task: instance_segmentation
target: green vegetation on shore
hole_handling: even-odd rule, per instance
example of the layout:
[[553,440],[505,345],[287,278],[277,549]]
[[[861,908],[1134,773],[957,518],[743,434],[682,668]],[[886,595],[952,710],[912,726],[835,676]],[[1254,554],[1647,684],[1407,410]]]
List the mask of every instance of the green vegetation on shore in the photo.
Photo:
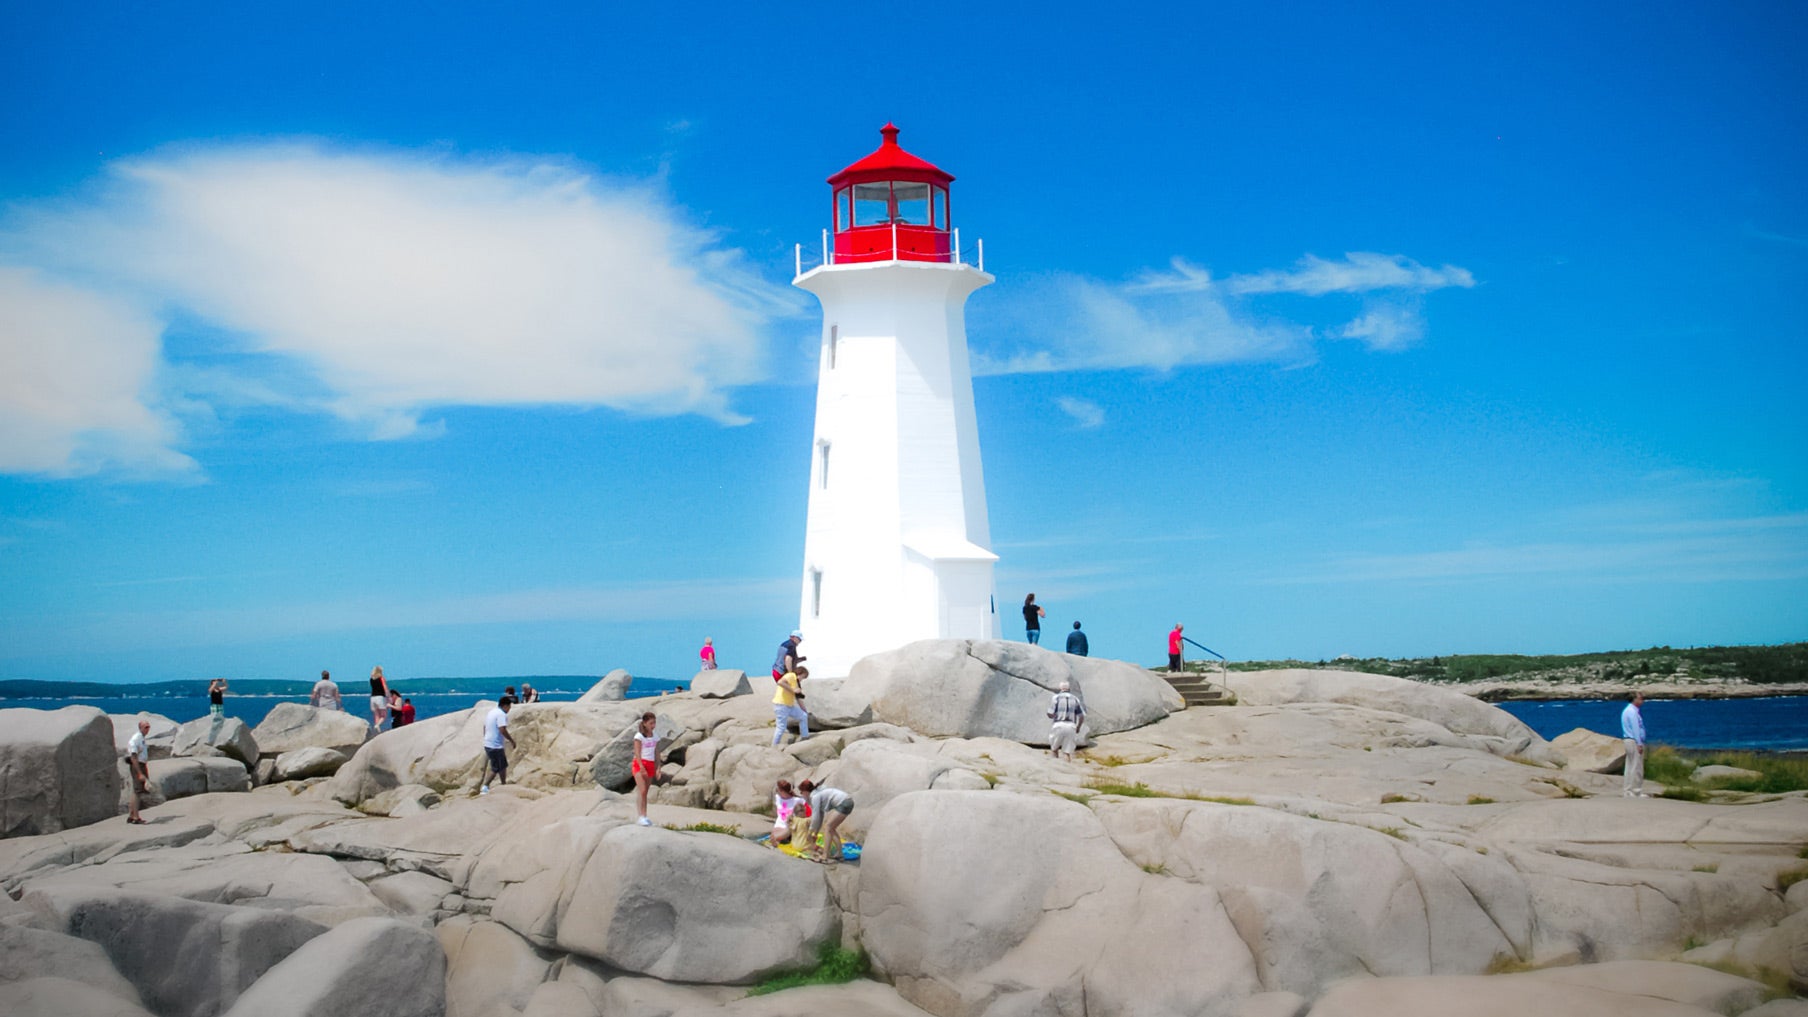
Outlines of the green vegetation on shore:
[[1634,684],[1665,681],[1737,681],[1758,684],[1808,683],[1808,642],[1781,645],[1677,648],[1669,647],[1563,655],[1465,654],[1416,658],[1343,658],[1314,661],[1288,660],[1231,662],[1227,668],[1236,671],[1300,668],[1362,671],[1430,682],[1463,683],[1491,680],[1598,681]]
[[818,964],[813,968],[776,975],[761,982],[748,991],[748,996],[756,996],[811,985],[843,984],[866,976],[870,966],[864,950],[841,949],[832,943],[824,943],[818,949]]

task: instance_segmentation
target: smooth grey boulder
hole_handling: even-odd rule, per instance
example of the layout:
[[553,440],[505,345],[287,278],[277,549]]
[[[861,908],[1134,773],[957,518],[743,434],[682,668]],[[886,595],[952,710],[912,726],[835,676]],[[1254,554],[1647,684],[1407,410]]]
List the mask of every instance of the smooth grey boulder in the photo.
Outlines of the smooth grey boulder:
[[177,757],[204,756],[218,753],[236,759],[248,769],[255,767],[259,758],[260,750],[250,728],[239,718],[206,716],[182,724],[178,729],[172,748],[172,755]]
[[1764,774],[1749,769],[1724,765],[1706,765],[1695,768],[1690,778],[1694,783],[1710,784],[1727,781],[1748,781],[1761,779]]
[[691,682],[690,690],[705,699],[720,699],[751,694],[752,690],[747,674],[743,670],[735,669],[700,670]]
[[252,733],[261,756],[271,757],[306,748],[321,748],[330,749],[349,757],[363,745],[370,732],[369,724],[360,717],[336,710],[321,709],[306,704],[286,702],[276,705]]
[[[611,790],[620,791],[633,785],[631,769],[635,735],[638,729],[638,711],[630,722],[597,750],[590,764],[591,779],[598,785]],[[661,742],[661,752],[665,751],[666,744],[678,737],[685,729],[679,722],[660,712],[656,717],[654,732]]]
[[1623,739],[1603,734],[1584,728],[1576,728],[1552,740],[1551,746],[1563,755],[1568,769],[1604,774],[1617,774],[1623,771],[1625,756]]
[[[1085,704],[1087,730],[1096,735],[1138,728],[1158,721],[1185,705],[1171,685],[1147,670],[1124,662],[1059,654],[1028,644],[1002,641],[939,639],[920,641],[858,660],[836,694],[870,702],[872,720],[894,724],[934,737],[999,737],[1034,745],[1047,745],[1050,729],[1046,714],[1050,699],[1061,683],[1068,682]],[[839,713],[850,708],[850,701],[837,707]]]
[[0,709],[0,838],[54,833],[116,816],[122,785],[112,723],[102,711],[89,706],[71,706],[52,711],[29,709]]
[[336,749],[324,747],[305,747],[284,752],[275,757],[272,776],[275,781],[289,781],[321,776],[329,776],[337,772],[350,758],[347,754]]
[[373,879],[367,885],[371,892],[397,912],[420,915],[430,914],[441,906],[444,899],[454,888],[450,881],[419,871],[404,871]]
[[371,917],[347,921],[305,943],[263,975],[238,997],[226,1017],[440,1017],[446,1012],[446,957],[434,935],[418,926],[392,919]]
[[[137,990],[115,970],[105,951],[98,945],[85,939],[34,928],[0,924],[0,983],[13,983],[33,978],[56,977],[83,982],[135,1007],[142,1003]],[[0,1007],[0,1012],[14,1012]]]
[[1169,1017],[1224,1014],[1232,1001],[1262,991],[1254,960],[1213,888],[1145,871],[1126,859],[1088,807],[1052,795],[990,791],[919,791],[896,798],[874,819],[861,863],[857,899],[861,938],[878,974],[913,1004],[938,1014],[1049,1014],[1116,1013]]
[[[670,831],[627,824],[600,831],[600,836],[574,837],[558,883],[520,891],[555,904],[553,943],[558,949],[591,957],[623,970],[671,981],[743,985],[780,970],[812,966],[819,944],[838,939],[840,913],[831,896],[823,868],[733,837],[712,833]],[[496,907],[498,916],[547,910],[512,906],[507,891]]]
[[575,701],[582,703],[610,702],[624,700],[634,678],[626,670],[617,668],[611,671]]
[[805,694],[805,707],[810,717],[813,729],[841,729],[861,726],[873,723],[872,705],[870,697],[861,694],[858,690],[846,690],[847,679],[842,678],[806,678],[802,683],[802,690]]
[[245,766],[237,760],[226,757],[173,757],[168,759],[152,760],[147,765],[150,788],[162,799],[166,801],[207,793],[249,791],[251,785],[250,776]]
[[358,804],[359,811],[372,815],[385,815],[395,819],[424,812],[440,804],[444,800],[439,793],[423,785],[409,784],[383,792]]
[[116,750],[124,756],[131,737],[138,733],[138,723],[140,719],[150,721],[151,727],[146,737],[148,757],[152,759],[168,758],[172,753],[172,748],[179,725],[169,717],[151,713],[135,714],[109,714],[108,718],[113,725]]
[[1500,975],[1436,976],[1383,978],[1357,977],[1336,984],[1315,1003],[1308,1017],[1369,1017],[1380,1014],[1414,1017],[1421,1014],[1461,1014],[1467,1017],[1524,1017],[1530,1013],[1570,1017],[1702,1017],[1742,1013],[1764,996],[1764,987],[1758,983],[1699,966],[1680,963],[1640,962],[1635,970],[1616,964],[1585,964],[1541,971]]
[[435,717],[378,734],[365,743],[326,785],[332,798],[348,805],[356,805],[382,793],[409,784],[422,785],[441,793],[477,782],[484,764],[480,744],[488,705]]
[[34,976],[18,982],[0,983],[0,1013],[10,1017],[155,1017],[149,1011],[104,989],[80,980],[78,976]]
[[446,1017],[487,1017],[518,1013],[528,1002],[538,986],[546,980],[552,962],[525,939],[498,922],[460,918],[440,925],[435,931],[447,960],[445,1010]]
[[286,912],[208,903],[104,887],[62,886],[29,891],[23,900],[60,932],[97,943],[107,954],[117,971],[136,987],[148,1009],[165,1017],[214,1017],[232,1005],[255,981],[305,943],[324,932],[324,926]]

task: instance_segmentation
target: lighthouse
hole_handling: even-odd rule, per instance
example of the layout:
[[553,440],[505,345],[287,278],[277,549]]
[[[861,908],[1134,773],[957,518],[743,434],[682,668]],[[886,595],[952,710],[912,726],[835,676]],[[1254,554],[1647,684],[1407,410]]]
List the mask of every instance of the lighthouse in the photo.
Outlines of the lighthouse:
[[823,318],[806,526],[799,626],[810,671],[817,677],[845,676],[860,657],[925,638],[996,638],[999,631],[986,503],[964,317],[965,300],[994,277],[965,261],[950,216],[950,174],[899,147],[897,127],[886,124],[879,149],[828,178],[833,202],[832,231],[825,231],[822,266],[800,273],[793,283],[819,297]]

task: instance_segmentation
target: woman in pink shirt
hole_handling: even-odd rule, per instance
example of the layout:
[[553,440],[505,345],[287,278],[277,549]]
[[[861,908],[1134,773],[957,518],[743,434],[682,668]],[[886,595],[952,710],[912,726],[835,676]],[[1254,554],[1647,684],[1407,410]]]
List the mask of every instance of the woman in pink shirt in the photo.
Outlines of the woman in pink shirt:
[[1182,648],[1183,634],[1183,624],[1177,623],[1168,635],[1168,670],[1172,672],[1178,672],[1183,670],[1183,652]]
[[706,637],[700,651],[701,665],[702,670],[717,670],[716,652],[713,647],[712,638]]

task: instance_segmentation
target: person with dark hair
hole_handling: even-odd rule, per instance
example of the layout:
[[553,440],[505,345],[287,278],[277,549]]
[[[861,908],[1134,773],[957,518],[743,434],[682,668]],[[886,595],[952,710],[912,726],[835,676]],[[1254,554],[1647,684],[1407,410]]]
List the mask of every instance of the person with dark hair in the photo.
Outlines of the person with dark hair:
[[210,705],[210,715],[215,718],[223,718],[224,714],[223,696],[229,686],[224,678],[216,678],[210,681],[208,690]]
[[634,753],[631,771],[636,787],[637,824],[641,826],[651,826],[650,820],[647,815],[649,786],[658,780],[658,768],[657,753],[659,739],[655,731],[657,720],[655,713],[647,712],[642,715],[633,739]]
[[323,670],[320,679],[312,689],[310,696],[310,705],[317,708],[335,710],[343,710],[341,695],[338,685],[332,681],[329,671]]
[[1026,597],[1022,610],[1025,623],[1027,641],[1032,645],[1039,644],[1040,636],[1040,619],[1046,616],[1046,611],[1040,606],[1035,603],[1035,593],[1030,593]]
[[1623,796],[1628,797],[1649,797],[1643,790],[1646,735],[1641,709],[1644,699],[1642,692],[1633,692],[1621,716],[1625,759],[1623,773]]
[[[809,835],[806,839],[806,848],[814,860],[833,865],[841,860],[842,844],[838,831],[843,822],[854,809],[854,801],[851,795],[839,789],[817,786],[809,779],[798,784],[798,791],[807,798],[810,810]],[[821,844],[813,843],[819,829],[823,835]]]
[[775,812],[774,826],[768,842],[773,847],[789,842],[793,839],[794,827],[801,827],[808,804],[806,799],[798,795],[788,780],[781,779],[776,782],[774,800]]
[[411,698],[403,698],[400,705],[398,718],[393,722],[393,726],[405,726],[414,723],[416,714],[416,709],[412,702]]
[[1087,637],[1081,629],[1081,622],[1077,620],[1073,622],[1073,631],[1068,634],[1065,649],[1068,654],[1080,656],[1087,656],[1089,652],[1089,643]]
[[505,694],[487,714],[484,725],[483,746],[486,758],[485,778],[480,788],[480,794],[487,794],[490,789],[489,776],[494,773],[499,784],[506,785],[506,772],[508,764],[504,744],[515,745],[515,741],[508,729],[508,714],[514,703],[514,698]]

